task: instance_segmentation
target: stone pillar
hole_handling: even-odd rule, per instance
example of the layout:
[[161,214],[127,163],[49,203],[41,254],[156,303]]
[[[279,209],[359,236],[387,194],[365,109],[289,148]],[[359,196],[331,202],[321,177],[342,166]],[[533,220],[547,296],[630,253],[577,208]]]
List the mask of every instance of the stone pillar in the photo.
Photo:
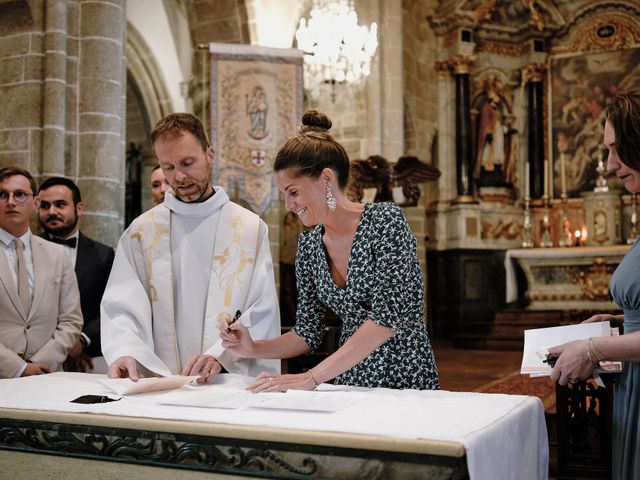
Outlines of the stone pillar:
[[382,156],[394,163],[404,152],[404,106],[402,38],[402,5],[400,0],[387,0],[380,2],[381,12],[381,21],[379,39],[379,46],[382,63],[381,73],[383,125],[382,146]]
[[457,194],[456,203],[471,203],[475,201],[473,194],[473,163],[472,132],[470,108],[470,98],[469,75],[470,68],[474,61],[474,57],[468,56],[456,56],[451,59],[456,83],[456,123],[455,128],[456,150],[456,172]]
[[0,23],[0,96],[4,101],[0,114],[0,167],[13,164],[29,170],[38,182],[49,176],[64,176],[78,182],[86,209],[81,221],[81,230],[98,240],[114,246],[122,231],[124,203],[124,110],[126,67],[124,56],[125,21],[124,0],[49,0],[45,2],[13,2],[17,13],[11,23]]
[[[523,70],[523,82],[527,84],[528,98],[528,154],[530,186],[529,196],[533,199],[541,198],[544,193],[544,182],[549,180],[544,178],[545,145],[544,126],[544,102],[543,75],[546,69],[544,64],[535,63],[526,66]],[[548,192],[551,196],[553,192]]]
[[67,25],[68,9],[66,0],[52,0],[45,3],[44,61],[44,71],[43,118],[42,151],[47,153],[41,157],[41,171],[43,179],[49,176],[65,174],[65,141],[66,119],[67,69],[68,60],[67,55]]
[[78,184],[83,194],[85,209],[82,227],[95,237],[114,245],[122,230],[124,210],[125,148],[125,112],[123,98],[126,91],[126,71],[124,59],[124,46],[126,19],[124,0],[103,1],[99,2],[85,0],[79,2],[79,22],[81,26],[78,62],[78,103],[77,108],[78,122]]

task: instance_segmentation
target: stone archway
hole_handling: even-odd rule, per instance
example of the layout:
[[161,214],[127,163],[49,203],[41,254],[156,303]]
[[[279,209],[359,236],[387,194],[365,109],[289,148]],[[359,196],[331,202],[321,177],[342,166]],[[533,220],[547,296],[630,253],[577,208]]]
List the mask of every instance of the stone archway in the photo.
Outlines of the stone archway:
[[153,127],[158,120],[172,111],[172,102],[161,71],[153,53],[140,33],[129,23],[127,29],[127,40],[125,51],[127,62],[126,109],[126,146],[125,185],[125,227],[134,218],[142,212],[153,206],[148,179],[156,162],[150,143],[150,134]]

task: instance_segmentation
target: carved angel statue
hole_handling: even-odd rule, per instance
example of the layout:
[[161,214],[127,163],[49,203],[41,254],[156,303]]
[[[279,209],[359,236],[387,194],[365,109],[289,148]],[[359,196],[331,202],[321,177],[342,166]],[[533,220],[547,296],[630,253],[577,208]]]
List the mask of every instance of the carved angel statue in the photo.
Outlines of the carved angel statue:
[[419,183],[435,180],[442,174],[438,169],[421,161],[416,156],[401,156],[393,166],[384,158],[378,155],[373,155],[364,160],[355,160],[352,164],[352,179],[350,187],[352,197],[357,201],[365,201],[382,202],[391,201],[403,206],[416,206],[420,195]]

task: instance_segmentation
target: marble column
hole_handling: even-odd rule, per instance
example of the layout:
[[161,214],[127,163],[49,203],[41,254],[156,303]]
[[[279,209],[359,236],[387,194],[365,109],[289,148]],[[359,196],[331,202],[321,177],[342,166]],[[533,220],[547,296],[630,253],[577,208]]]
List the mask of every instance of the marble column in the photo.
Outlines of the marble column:
[[[523,70],[523,82],[527,84],[528,100],[528,154],[530,186],[529,196],[533,199],[537,199],[543,197],[545,181],[549,180],[544,178],[545,145],[544,124],[544,75],[546,68],[544,64],[533,63],[526,66]],[[549,192],[551,196],[553,192]]]
[[457,192],[456,203],[471,203],[476,201],[473,195],[473,163],[472,132],[470,108],[470,99],[469,72],[475,58],[471,56],[454,56],[451,61],[455,78],[456,90],[456,119],[455,123],[456,155],[456,175]]
[[438,80],[438,94],[437,139],[438,144],[437,153],[437,164],[442,173],[437,182],[437,193],[428,200],[434,203],[448,202],[455,198],[457,194],[456,178],[457,174],[455,166],[451,165],[451,161],[455,156],[456,145],[455,140],[455,87],[452,77],[451,65],[447,60],[435,62],[434,66]]

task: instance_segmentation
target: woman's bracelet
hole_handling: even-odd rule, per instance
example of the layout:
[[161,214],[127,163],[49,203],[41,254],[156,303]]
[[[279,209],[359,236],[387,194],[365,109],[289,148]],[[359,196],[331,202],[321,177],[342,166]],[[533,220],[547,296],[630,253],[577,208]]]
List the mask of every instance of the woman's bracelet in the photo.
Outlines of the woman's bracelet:
[[587,349],[586,349],[589,360],[597,369],[600,365],[601,358],[597,353],[593,344],[593,342],[592,337],[590,337],[587,342]]
[[314,389],[317,388],[318,384],[318,383],[311,369],[310,369],[306,372],[308,372],[311,379],[314,385]]

